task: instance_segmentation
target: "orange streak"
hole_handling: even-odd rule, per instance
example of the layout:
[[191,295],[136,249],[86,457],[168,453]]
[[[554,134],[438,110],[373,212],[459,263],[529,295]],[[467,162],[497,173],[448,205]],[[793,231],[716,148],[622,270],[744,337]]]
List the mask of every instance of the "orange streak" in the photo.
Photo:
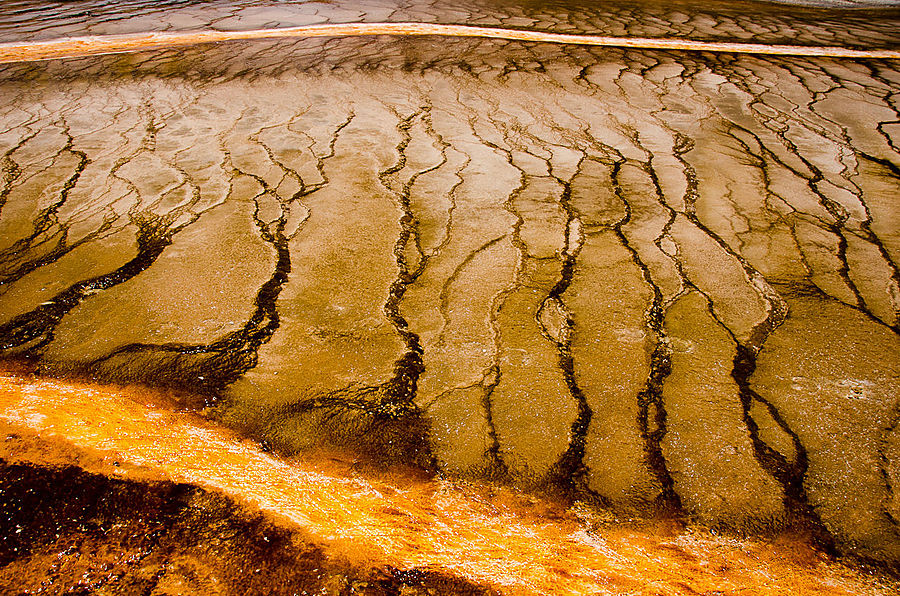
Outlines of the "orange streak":
[[701,51],[716,52],[845,58],[875,58],[900,59],[900,50],[858,50],[829,46],[803,46],[697,41],[668,38],[642,38],[563,34],[534,31],[455,25],[404,22],[400,23],[364,23],[316,25],[243,31],[222,31],[206,30],[179,32],[152,32],[129,34],[64,38],[45,41],[0,43],[0,63],[12,63],[119,53],[126,53],[198,44],[240,40],[374,35],[475,37],[522,41],[645,49]]
[[74,447],[104,456],[115,473],[138,478],[154,471],[174,480],[221,491],[247,505],[270,512],[340,556],[348,557],[362,565],[392,565],[399,568],[430,567],[501,588],[505,594],[593,595],[631,593],[666,595],[720,591],[761,595],[802,594],[833,595],[886,593],[858,574],[828,560],[795,539],[772,543],[718,537],[700,530],[675,536],[617,527],[589,530],[586,520],[599,519],[596,513],[580,505],[566,511],[532,498],[513,496],[502,501],[490,500],[449,481],[405,479],[400,482],[329,470],[327,460],[316,464],[277,457],[196,416],[159,406],[159,396],[147,390],[105,388],[50,380],[37,380],[0,373],[0,421],[36,432],[48,439],[57,435],[67,453]]

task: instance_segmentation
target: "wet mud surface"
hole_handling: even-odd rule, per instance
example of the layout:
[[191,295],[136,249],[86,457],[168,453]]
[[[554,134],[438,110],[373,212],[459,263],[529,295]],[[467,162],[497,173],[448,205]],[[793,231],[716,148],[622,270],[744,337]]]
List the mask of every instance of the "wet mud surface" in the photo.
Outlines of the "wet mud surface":
[[[800,530],[818,545],[889,570],[900,566],[900,207],[900,72],[896,61],[599,48],[494,40],[381,37],[221,43],[132,54],[0,66],[0,354],[48,375],[177,389],[193,396],[186,406],[288,455],[324,448],[357,452],[382,468],[400,464],[458,479],[498,482],[640,517],[664,516],[743,536]],[[491,3],[474,6],[246,2],[8,3],[0,11],[1,41],[24,41],[78,35],[200,28],[231,30],[336,22],[422,21],[583,33],[895,49],[900,41],[900,8],[838,10],[760,5]],[[7,469],[49,484],[60,471]]]

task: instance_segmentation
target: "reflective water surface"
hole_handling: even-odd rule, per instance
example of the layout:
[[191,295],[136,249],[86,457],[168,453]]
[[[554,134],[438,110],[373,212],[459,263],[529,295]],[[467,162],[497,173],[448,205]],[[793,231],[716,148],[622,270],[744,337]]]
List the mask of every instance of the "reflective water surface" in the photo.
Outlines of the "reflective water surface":
[[[0,65],[0,354],[7,361],[0,415],[5,421],[2,578],[11,589],[60,593],[70,588],[110,592],[181,592],[436,593],[886,593],[900,563],[900,215],[899,61],[609,48],[490,39],[378,36],[243,41]],[[338,22],[433,22],[569,33],[879,49],[900,47],[898,7],[787,7],[758,3],[392,2],[134,2],[9,2],[0,7],[0,41],[26,42],[76,36],[173,30],[240,30]],[[158,514],[151,525],[134,504],[136,493]],[[265,536],[283,546],[274,560]],[[197,539],[199,526],[222,528]]]

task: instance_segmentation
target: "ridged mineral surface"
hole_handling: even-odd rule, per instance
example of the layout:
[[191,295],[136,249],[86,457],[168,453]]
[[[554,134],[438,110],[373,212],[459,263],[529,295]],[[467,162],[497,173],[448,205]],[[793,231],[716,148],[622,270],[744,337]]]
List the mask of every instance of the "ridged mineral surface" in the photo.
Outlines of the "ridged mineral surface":
[[[845,551],[894,565],[900,563],[900,81],[899,62],[611,49],[473,39],[368,37],[246,42],[0,67],[0,354],[33,359],[47,373],[174,387],[204,395],[208,414],[286,452],[325,447],[358,449],[383,462],[404,462],[454,475],[566,490],[614,509],[669,512],[737,532],[764,532],[801,522]],[[106,5],[6,2],[0,12],[2,41],[198,27],[233,30],[330,22],[391,21],[446,22],[561,32],[858,47],[895,47],[900,41],[900,11],[836,11],[685,2],[587,5],[560,3],[396,3],[150,2],[143,0]]]

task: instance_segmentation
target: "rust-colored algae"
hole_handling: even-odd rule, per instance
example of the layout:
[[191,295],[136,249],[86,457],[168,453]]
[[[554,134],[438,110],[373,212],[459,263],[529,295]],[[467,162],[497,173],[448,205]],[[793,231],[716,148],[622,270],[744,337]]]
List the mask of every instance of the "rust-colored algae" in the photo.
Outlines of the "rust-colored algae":
[[[164,478],[223,493],[253,511],[262,511],[274,517],[282,528],[300,534],[358,568],[428,569],[499,589],[506,594],[820,594],[824,595],[889,593],[889,587],[825,556],[796,536],[783,536],[772,541],[719,536],[703,529],[680,530],[661,522],[652,527],[607,526],[607,515],[579,503],[568,508],[501,489],[457,484],[446,480],[396,476],[378,478],[358,473],[344,461],[326,458],[283,459],[195,415],[166,408],[166,396],[146,389],[106,387],[36,378],[10,372],[0,375],[0,417],[7,433],[1,457],[9,463],[28,463],[46,466],[74,463],[94,473],[126,479]],[[59,444],[58,451],[89,455],[61,459],[51,450],[15,448],[15,428]]]

